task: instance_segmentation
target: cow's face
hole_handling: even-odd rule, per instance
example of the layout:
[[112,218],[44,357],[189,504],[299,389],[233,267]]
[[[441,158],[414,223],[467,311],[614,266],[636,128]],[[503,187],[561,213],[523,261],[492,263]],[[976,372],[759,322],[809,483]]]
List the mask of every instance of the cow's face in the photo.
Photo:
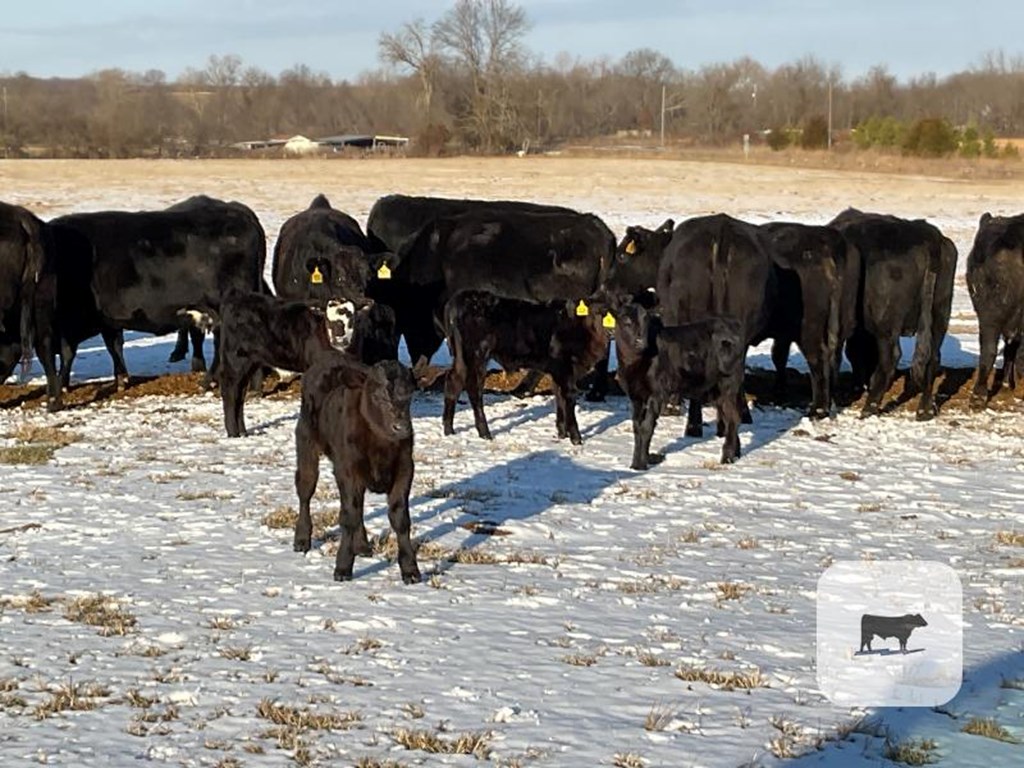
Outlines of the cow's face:
[[414,380],[410,370],[396,361],[390,360],[374,364],[365,384],[363,404],[363,412],[372,429],[382,438],[389,441],[401,441],[412,437],[412,426],[410,410],[411,401],[415,388]]
[[662,253],[670,241],[674,230],[674,222],[669,218],[658,229],[651,230],[638,226],[631,226],[626,229],[625,235],[616,248],[612,261],[602,278],[602,289],[608,293],[623,296],[631,295],[654,286]]
[[643,352],[647,347],[650,334],[651,320],[651,311],[639,302],[631,301],[623,303],[613,310],[616,321],[615,335],[617,344],[638,354]]
[[355,326],[355,317],[358,309],[354,301],[333,299],[327,302],[325,316],[328,339],[331,346],[341,351],[348,351],[353,339]]
[[928,626],[926,621],[921,614],[915,614],[910,617],[911,622],[914,626],[921,627]]

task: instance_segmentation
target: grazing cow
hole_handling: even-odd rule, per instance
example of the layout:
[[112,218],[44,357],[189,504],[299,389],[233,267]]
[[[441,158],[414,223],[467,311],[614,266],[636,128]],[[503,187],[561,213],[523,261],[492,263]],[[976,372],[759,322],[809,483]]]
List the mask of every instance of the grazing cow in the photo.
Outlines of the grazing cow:
[[712,317],[676,326],[665,326],[657,315],[638,301],[631,301],[616,310],[616,350],[619,363],[617,377],[631,402],[634,440],[634,448],[631,469],[644,470],[662,458],[650,452],[650,445],[662,405],[672,396],[699,400],[711,399],[718,407],[719,435],[725,437],[721,463],[733,463],[740,455],[738,428],[740,417],[739,404],[743,381],[745,349],[741,324],[733,318]]
[[979,323],[980,352],[977,378],[971,397],[971,407],[983,409],[989,398],[989,378],[996,358],[1000,337],[1005,341],[1002,372],[995,380],[994,387],[997,391],[1004,381],[1014,390],[1016,383],[1016,359],[1024,332],[1024,215],[1009,217],[994,217],[987,212],[982,215],[972,249],[968,258],[966,277],[970,295]]
[[812,395],[809,415],[813,420],[829,416],[843,344],[855,331],[860,268],[859,255],[834,228],[783,222],[762,225],[777,274],[778,295],[767,333],[774,341],[771,354],[776,370],[776,393],[784,394],[790,345],[795,342],[807,361],[810,372]]
[[[282,227],[274,249],[272,268],[275,291],[280,297],[297,300],[317,300],[323,303],[330,299],[345,299],[360,303],[367,294],[374,276],[392,255],[385,252],[379,241],[366,237],[356,219],[331,207],[327,198],[321,194],[312,201],[308,209],[288,219]],[[399,336],[394,309],[381,301],[372,301],[368,312],[359,314],[357,326],[355,348],[360,359],[368,364],[387,359],[397,359]]]
[[[366,227],[371,238],[381,240],[396,255],[393,279],[371,286],[370,296],[395,308],[400,333],[404,335],[412,362],[428,361],[443,341],[438,322],[448,298],[461,290],[482,290],[507,298],[543,302],[559,300],[577,301],[592,295],[614,252],[615,236],[598,217],[566,208],[514,201],[457,200],[393,195],[377,200],[370,213]],[[607,360],[599,362],[596,379],[587,399],[603,399],[607,386]]]
[[483,407],[482,395],[487,361],[493,358],[507,371],[525,368],[549,373],[554,381],[558,438],[569,437],[574,445],[582,442],[575,414],[576,387],[578,380],[606,355],[608,335],[602,326],[602,318],[592,312],[582,317],[564,302],[555,301],[542,304],[499,297],[480,291],[465,291],[454,295],[445,308],[444,322],[453,361],[446,380],[443,416],[444,434],[454,434],[453,422],[457,398],[465,388],[468,392],[480,438],[491,439]]
[[[116,211],[74,214],[53,219],[50,224],[56,231],[59,269],[79,273],[81,283],[60,286],[59,314],[66,294],[78,294],[69,300],[82,312],[91,313],[108,340],[118,380],[128,375],[123,356],[121,332],[126,329],[161,334],[186,328],[188,321],[177,312],[184,306],[218,308],[223,295],[232,290],[260,292],[264,285],[262,277],[265,254],[265,234],[255,214],[245,205],[198,196],[161,211],[135,212]],[[193,343],[192,370],[206,370],[202,349],[202,331],[194,326],[190,331]],[[63,366],[69,371],[80,338],[62,337]],[[70,323],[59,317],[61,329],[67,329]]]
[[56,300],[56,277],[50,236],[43,223],[27,210],[19,206],[0,203],[0,384],[11,375],[19,359],[29,359],[34,349],[46,373],[48,408],[52,412],[61,408],[61,394],[54,361],[57,341],[55,322]]
[[914,628],[929,626],[921,614],[908,614],[897,617],[889,617],[864,614],[861,619],[861,643],[859,652],[872,652],[871,644],[874,636],[884,639],[894,637],[898,639],[901,652],[905,654],[907,650],[907,642]]
[[352,579],[355,554],[368,554],[370,549],[363,520],[365,491],[387,494],[389,522],[397,537],[399,567],[404,583],[417,583],[421,579],[410,534],[409,495],[414,473],[413,436],[410,405],[415,386],[411,372],[396,361],[384,361],[368,367],[344,355],[335,354],[322,357],[303,376],[301,409],[296,429],[297,466],[295,480],[300,509],[294,536],[294,551],[306,552],[311,548],[312,528],[309,503],[317,487],[320,455],[326,455],[331,461],[339,493],[341,536],[333,578],[339,581]]
[[934,226],[923,220],[908,220],[889,215],[867,213],[848,208],[831,222],[859,252],[861,258],[860,313],[856,330],[845,346],[857,383],[867,383],[867,394],[862,413],[864,417],[878,414],[882,397],[891,385],[901,354],[899,337],[916,335],[916,343],[910,371],[912,384],[922,393],[916,415],[918,420],[930,420],[935,413],[933,388],[940,361],[940,349],[949,323],[957,255],[955,245]]
[[[747,346],[759,343],[767,337],[776,302],[777,278],[771,256],[764,244],[764,235],[758,227],[722,214],[687,219],[677,226],[660,259],[656,288],[663,322],[670,326],[682,325],[714,316],[731,316],[740,322],[744,364]],[[697,437],[703,434],[700,398],[690,398],[686,435]],[[742,394],[739,405],[743,423],[750,423],[750,414]]]
[[231,291],[223,298],[218,311],[207,308],[181,310],[202,331],[217,331],[219,360],[218,379],[222,399],[226,430],[229,438],[247,435],[244,419],[245,390],[255,373],[265,366],[301,373],[308,369],[322,354],[332,349],[348,352],[352,339],[357,309],[354,303],[330,300],[325,311],[300,301],[289,301],[258,293],[243,293]]

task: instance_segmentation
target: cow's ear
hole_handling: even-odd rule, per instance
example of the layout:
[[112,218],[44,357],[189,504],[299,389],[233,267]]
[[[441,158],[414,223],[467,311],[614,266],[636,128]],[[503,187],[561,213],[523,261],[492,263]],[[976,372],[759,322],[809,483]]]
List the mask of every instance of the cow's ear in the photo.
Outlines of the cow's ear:
[[668,218],[658,229],[659,232],[672,232],[675,227],[674,221],[672,218]]
[[990,212],[984,212],[980,218],[979,225],[984,225],[991,220],[992,216]]

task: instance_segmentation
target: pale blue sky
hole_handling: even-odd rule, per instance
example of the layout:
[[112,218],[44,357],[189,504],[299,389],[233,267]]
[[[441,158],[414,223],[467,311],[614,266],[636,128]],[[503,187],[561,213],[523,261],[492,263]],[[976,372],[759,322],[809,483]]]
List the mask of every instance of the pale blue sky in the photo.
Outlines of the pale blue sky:
[[[533,24],[526,41],[529,49],[551,62],[561,51],[587,59],[605,56],[614,60],[633,48],[650,47],[660,51],[687,70],[748,55],[770,68],[812,53],[828,64],[839,64],[845,77],[856,77],[880,62],[901,78],[933,71],[942,76],[976,64],[985,52],[1001,49],[1010,57],[1023,53],[1024,2],[1009,0],[841,0],[781,0],[766,2],[733,0],[520,0]],[[0,28],[0,72],[24,71],[37,76],[77,76],[110,66],[132,70],[161,69],[172,79],[188,66],[202,68],[210,54],[233,54],[274,74],[299,62],[336,79],[356,77],[361,71],[377,67],[377,36],[419,16],[432,21],[452,3],[405,0],[334,1],[256,0],[41,0],[37,2],[4,3],[3,24]]]

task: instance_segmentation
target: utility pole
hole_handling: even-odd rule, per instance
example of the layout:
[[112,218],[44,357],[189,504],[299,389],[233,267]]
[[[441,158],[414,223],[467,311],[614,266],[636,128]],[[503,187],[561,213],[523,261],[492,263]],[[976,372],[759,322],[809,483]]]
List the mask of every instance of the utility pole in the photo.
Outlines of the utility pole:
[[3,116],[3,145],[4,157],[8,158],[8,104],[7,87],[5,84],[2,88]]
[[666,87],[663,83],[662,89],[661,100],[660,133],[660,144],[662,148],[664,148],[665,142],[665,123],[666,101]]

